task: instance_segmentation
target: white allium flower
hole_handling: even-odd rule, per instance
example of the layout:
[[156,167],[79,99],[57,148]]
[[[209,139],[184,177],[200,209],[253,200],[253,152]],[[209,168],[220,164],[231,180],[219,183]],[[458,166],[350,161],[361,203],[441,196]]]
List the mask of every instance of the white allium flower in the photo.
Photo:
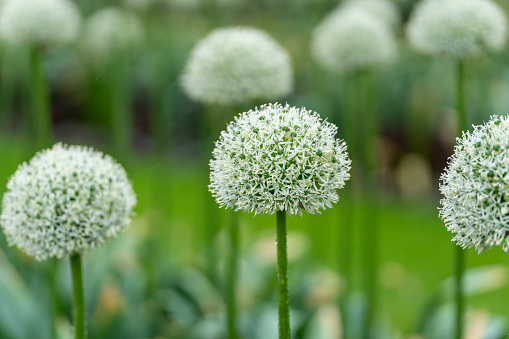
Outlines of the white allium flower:
[[182,78],[182,85],[184,90],[191,98],[208,104],[213,103],[228,105],[244,103],[251,100],[270,100],[287,95],[293,88],[293,73],[289,55],[277,42],[261,30],[250,28],[222,28],[214,31],[199,42],[192,52],[184,71]]
[[346,145],[344,141],[335,138],[337,126],[322,120],[316,112],[278,104],[269,104],[242,114],[236,117],[221,134],[213,153],[213,158],[210,163],[211,171],[210,177],[211,181],[209,188],[218,203],[222,206],[250,212],[272,214],[278,211],[286,211],[290,215],[302,215],[301,207],[310,213],[320,213],[320,209],[330,208],[339,198],[337,190],[343,187],[350,176],[349,171],[351,162],[346,151]]
[[83,45],[86,54],[91,56],[97,61],[104,61],[115,56],[118,51],[122,52],[133,48],[140,44],[144,37],[143,26],[135,15],[127,11],[111,7],[99,10],[86,20],[83,35]]
[[464,248],[474,247],[479,253],[495,245],[502,245],[503,250],[507,252],[509,248],[509,178],[509,116],[501,117],[493,116],[489,122],[480,126],[476,126],[473,132],[464,133],[462,138],[457,138],[454,155],[449,159],[449,164],[442,176],[442,183],[439,188],[444,197],[441,201],[440,215],[444,220],[448,230],[455,234],[453,241]]
[[476,56],[484,52],[501,50],[505,44],[507,33],[507,22],[503,11],[494,3],[488,0],[424,0],[417,7],[412,14],[408,29],[408,38],[415,48],[430,54],[439,54],[461,60]]
[[340,7],[345,10],[354,8],[364,10],[384,21],[384,22],[392,27],[397,27],[401,22],[401,16],[399,10],[393,0],[348,0]]
[[2,212],[0,219],[4,232],[10,245],[15,245],[27,254],[41,260],[51,257],[63,258],[74,253],[79,253],[102,245],[128,227],[133,208],[137,201],[131,185],[123,168],[112,158],[88,147],[57,144],[51,148],[38,153],[27,163],[22,163],[9,181],[3,199]]
[[64,0],[10,0],[5,2],[0,13],[0,38],[10,43],[18,44],[44,46],[62,43],[68,43],[75,39],[79,31],[81,21],[81,17],[77,8],[72,1]]
[[393,34],[389,26],[381,20],[364,10],[356,9],[341,9],[333,11],[315,30],[312,37],[311,48],[312,56],[324,67],[337,72],[346,72],[369,68],[392,61],[396,57],[397,47]]

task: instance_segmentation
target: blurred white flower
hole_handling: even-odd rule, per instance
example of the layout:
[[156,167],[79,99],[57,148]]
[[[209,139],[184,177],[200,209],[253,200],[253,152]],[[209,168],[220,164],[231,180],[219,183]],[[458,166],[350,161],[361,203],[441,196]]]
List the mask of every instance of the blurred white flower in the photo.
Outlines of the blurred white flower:
[[108,7],[97,12],[87,19],[84,28],[82,46],[86,55],[91,57],[96,61],[102,62],[110,59],[116,56],[118,52],[124,52],[133,49],[143,41],[144,35],[143,27],[137,17],[133,14],[127,11],[118,8]]
[[501,50],[505,45],[507,34],[507,20],[502,10],[494,3],[488,0],[425,0],[416,6],[407,29],[410,42],[417,49],[430,54],[443,55],[461,60],[476,56],[485,52]]
[[476,126],[473,132],[464,133],[462,137],[457,139],[457,144],[453,155],[449,160],[449,164],[442,176],[442,183],[440,189],[444,197],[441,201],[440,217],[444,220],[448,230],[455,234],[453,241],[464,248],[474,247],[479,253],[495,245],[502,245],[503,250],[507,252],[509,248],[509,187],[509,117],[505,116],[498,117],[493,116],[489,122],[480,126]]
[[341,140],[335,138],[337,126],[322,120],[316,112],[278,104],[269,104],[237,116],[222,133],[213,152],[213,158],[210,163],[211,171],[209,188],[218,203],[222,206],[250,212],[272,214],[278,211],[285,211],[290,215],[302,215],[301,207],[312,214],[320,213],[320,209],[330,208],[339,198],[337,190],[343,187],[349,178],[350,160],[346,151],[346,144]]
[[0,12],[0,38],[9,43],[33,46],[44,46],[62,43],[68,43],[75,39],[78,34],[81,21],[81,17],[78,9],[72,1],[64,0],[12,0],[4,3]]
[[366,11],[372,15],[380,19],[392,27],[397,27],[401,22],[401,15],[397,6],[393,0],[348,0],[342,4],[341,9],[347,10],[350,9],[361,9]]
[[353,8],[344,9],[340,8],[334,11],[314,30],[311,43],[311,52],[316,61],[327,69],[341,73],[369,68],[390,62],[395,59],[397,52],[397,46],[392,32],[388,24],[363,9]]
[[22,163],[9,181],[3,199],[2,212],[0,219],[4,232],[10,245],[15,245],[27,254],[41,260],[51,257],[61,258],[100,246],[128,227],[136,199],[132,187],[122,166],[110,157],[87,147],[56,144],[53,148],[44,150],[38,153],[27,163]]
[[182,86],[187,95],[194,99],[208,104],[213,103],[228,105],[244,103],[251,100],[272,100],[288,94],[293,89],[293,73],[289,56],[281,46],[263,31],[251,28],[222,28],[214,31],[207,36],[193,49],[182,76]]

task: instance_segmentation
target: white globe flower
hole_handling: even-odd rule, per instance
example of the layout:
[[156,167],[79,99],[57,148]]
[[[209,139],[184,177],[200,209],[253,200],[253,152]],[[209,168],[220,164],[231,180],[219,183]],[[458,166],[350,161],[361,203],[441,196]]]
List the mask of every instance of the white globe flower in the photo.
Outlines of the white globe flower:
[[396,43],[392,32],[389,26],[381,20],[364,10],[356,9],[340,9],[332,12],[314,31],[311,44],[311,52],[316,61],[327,69],[340,73],[365,69],[384,64],[395,59],[397,51]]
[[244,103],[251,100],[271,100],[284,96],[292,90],[293,84],[293,73],[289,56],[281,46],[263,31],[251,28],[222,28],[214,31],[199,42],[192,52],[184,71],[182,78],[182,86],[187,95],[196,100],[207,104],[214,103],[228,105]]
[[27,163],[22,163],[9,181],[3,199],[2,212],[0,219],[4,232],[10,245],[15,245],[27,254],[41,260],[51,257],[63,258],[67,256],[100,246],[128,227],[133,208],[136,203],[135,194],[124,170],[115,160],[108,156],[87,147],[56,144],[53,148],[41,151]]
[[62,43],[68,43],[75,39],[79,31],[81,20],[80,14],[73,2],[66,0],[9,0],[4,3],[0,12],[0,38],[9,43],[29,45],[44,46]]
[[507,252],[509,247],[509,116],[497,117],[493,116],[489,122],[480,126],[476,126],[473,132],[464,133],[462,138],[458,138],[453,156],[449,160],[449,164],[442,176],[442,182],[440,189],[444,197],[441,201],[440,217],[444,220],[448,230],[455,234],[453,241],[464,248],[474,247],[479,253],[495,245],[502,245],[503,250]]
[[107,7],[97,12],[87,19],[84,29],[82,44],[84,48],[84,52],[96,61],[103,62],[111,58],[116,56],[118,52],[124,52],[134,48],[142,42],[144,37],[143,26],[135,15],[124,10],[111,7]]
[[340,8],[345,10],[352,9],[359,9],[364,10],[380,19],[385,23],[393,27],[397,27],[401,22],[401,15],[396,5],[393,0],[347,0]]
[[272,214],[278,211],[285,211],[290,215],[302,215],[301,207],[310,213],[320,213],[321,209],[329,208],[339,200],[338,191],[350,177],[349,172],[351,162],[346,151],[346,144],[341,140],[334,138],[338,127],[321,119],[317,113],[306,110],[278,104],[269,104],[242,114],[235,118],[222,133],[213,152],[213,158],[210,163],[211,171],[210,177],[211,181],[209,188],[218,203],[222,206],[250,212]]
[[412,14],[408,29],[408,37],[413,46],[417,49],[430,54],[443,55],[461,60],[473,57],[486,52],[501,50],[505,45],[507,34],[507,20],[502,10],[494,3],[488,0],[424,0],[417,7]]

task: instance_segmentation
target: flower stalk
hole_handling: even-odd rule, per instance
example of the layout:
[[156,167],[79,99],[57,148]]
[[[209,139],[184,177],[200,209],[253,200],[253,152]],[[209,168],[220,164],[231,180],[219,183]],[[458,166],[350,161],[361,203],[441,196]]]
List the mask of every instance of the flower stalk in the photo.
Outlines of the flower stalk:
[[[455,288],[456,310],[455,329],[456,339],[461,339],[463,335],[463,316],[464,298],[462,286],[462,282],[464,273],[465,260],[464,250],[461,246],[456,246],[455,255]],[[464,78],[464,61],[458,61],[457,66],[457,102],[456,100],[457,108],[457,127],[458,131],[457,133],[458,137],[461,137],[463,129],[468,129],[465,107]]]
[[70,256],[71,271],[72,275],[73,289],[73,307],[74,327],[75,339],[86,339],[85,330],[84,300],[83,293],[82,266],[82,261],[80,253],[75,253]]
[[289,302],[288,277],[288,265],[287,242],[286,217],[286,211],[277,211],[277,235],[276,239],[277,247],[277,269],[278,291],[278,305],[279,327],[279,339],[290,339],[290,325]]
[[232,212],[229,226],[230,253],[228,265],[227,282],[227,313],[228,333],[229,339],[237,339],[237,327],[236,323],[237,315],[237,305],[236,294],[238,270],[239,240],[239,227],[238,216],[236,212]]
[[41,49],[36,47],[31,49],[30,56],[31,89],[32,110],[33,118],[33,131],[35,135],[36,144],[38,148],[46,147],[51,141],[51,118],[48,93],[45,77],[42,65],[41,54]]

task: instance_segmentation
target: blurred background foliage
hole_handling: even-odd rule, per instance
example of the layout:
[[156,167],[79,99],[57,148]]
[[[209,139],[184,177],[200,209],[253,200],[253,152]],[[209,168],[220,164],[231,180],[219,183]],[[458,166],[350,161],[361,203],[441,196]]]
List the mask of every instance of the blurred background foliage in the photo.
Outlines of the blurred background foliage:
[[[219,225],[210,225],[206,213],[208,162],[212,145],[203,143],[203,121],[215,121],[222,129],[234,115],[221,106],[205,107],[188,99],[180,88],[179,77],[192,47],[213,28],[232,25],[253,26],[265,30],[288,50],[293,60],[296,90],[282,101],[311,109],[339,125],[339,137],[345,132],[341,123],[345,79],[323,70],[310,58],[309,43],[312,30],[339,2],[331,0],[90,0],[77,3],[85,19],[107,6],[118,8],[135,18],[120,32],[110,34],[106,26],[93,43],[107,48],[119,44],[121,52],[91,50],[84,25],[82,37],[74,44],[45,50],[43,67],[49,81],[54,139],[70,143],[87,144],[117,157],[131,177],[139,201],[131,229],[112,243],[85,256],[86,306],[90,338],[221,338],[226,337],[222,275],[225,263],[225,239],[220,223],[228,218],[224,210],[217,210]],[[375,338],[446,338],[452,329],[451,284],[453,245],[450,237],[438,215],[438,179],[452,151],[455,131],[453,61],[420,56],[408,47],[403,31],[414,1],[394,0],[403,20],[396,30],[399,47],[398,61],[376,73],[381,133],[375,142],[379,158],[377,169],[383,197],[380,219],[380,269]],[[318,215],[289,218],[290,288],[293,327],[297,338],[336,338],[342,333],[338,301],[345,289],[338,267],[339,227],[349,214],[370,212],[353,210],[345,198],[333,209]],[[70,281],[67,261],[36,262],[8,246],[0,235],[0,338],[70,338]],[[241,263],[238,295],[241,338],[273,338],[276,332],[275,217],[241,214]],[[29,159],[37,149],[33,141],[29,97],[28,53],[24,48],[0,45],[0,191],[20,163]],[[507,255],[498,247],[478,256],[472,249],[468,251],[468,338],[501,338],[507,336],[509,286],[507,282]],[[509,50],[500,54],[471,61],[467,68],[467,111],[472,123],[479,124],[493,114],[509,113]],[[353,291],[346,306],[351,337],[358,337],[362,327],[363,293],[357,289],[363,269],[358,251],[354,256]],[[121,127],[125,144],[122,149],[114,147],[115,110],[130,118],[131,127]],[[207,262],[210,226],[219,230],[212,242],[219,259],[216,268]],[[54,265],[58,275],[48,277]],[[509,4],[498,2],[507,12]]]

